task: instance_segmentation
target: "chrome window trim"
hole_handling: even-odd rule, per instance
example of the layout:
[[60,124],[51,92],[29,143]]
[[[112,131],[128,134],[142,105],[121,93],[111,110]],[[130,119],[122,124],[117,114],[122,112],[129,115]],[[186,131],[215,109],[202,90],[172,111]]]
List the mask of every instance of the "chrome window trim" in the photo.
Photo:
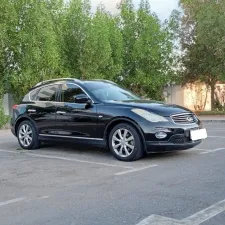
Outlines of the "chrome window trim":
[[75,139],[79,139],[90,140],[94,140],[101,141],[105,139],[99,138],[91,138],[83,137],[69,136],[59,135],[55,135],[51,134],[53,135],[49,134],[39,134],[39,136],[54,137],[70,138]]
[[[60,85],[63,83],[58,82],[53,84],[48,84],[38,87],[33,90],[29,92],[29,101],[34,102],[49,102],[58,103],[62,103],[64,102],[50,101],[45,101],[31,100],[30,95],[31,93],[38,89],[40,89],[39,92],[42,88],[55,85]],[[66,83],[69,84],[76,85],[78,87],[89,97],[92,102],[93,105],[95,103],[88,93],[80,86],[78,84],[72,83]],[[65,102],[65,103],[69,103],[73,104],[73,103],[69,102]],[[79,103],[75,103],[74,104],[78,104]]]
[[57,82],[58,80],[58,82],[63,81],[67,81],[65,80],[69,81],[73,80],[74,81],[81,81],[75,78],[57,78],[55,79],[45,80],[38,83],[33,87],[37,87],[45,84],[47,85],[48,82],[55,82],[53,81]]

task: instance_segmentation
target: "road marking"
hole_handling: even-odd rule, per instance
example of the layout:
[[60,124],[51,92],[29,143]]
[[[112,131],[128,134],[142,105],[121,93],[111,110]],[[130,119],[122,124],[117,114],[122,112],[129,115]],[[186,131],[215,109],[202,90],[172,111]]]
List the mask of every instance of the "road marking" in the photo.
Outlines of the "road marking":
[[149,166],[138,168],[136,168],[129,170],[121,172],[115,173],[116,176],[126,175],[127,174],[140,171],[151,168],[159,166],[157,165],[151,165]]
[[28,198],[26,198],[25,202],[29,203],[30,202],[34,201],[43,200],[48,198],[51,196],[40,196],[42,197],[38,197],[32,198],[34,197]]
[[49,198],[51,196],[40,196],[42,197],[38,197],[32,198],[32,197],[30,198],[26,197],[22,197],[14,199],[9,200],[2,202],[0,202],[0,207],[11,204],[23,201],[23,202],[28,203],[33,201],[42,200]]
[[46,199],[50,197],[51,196],[43,196],[38,199]]
[[152,215],[143,220],[139,223],[136,225],[199,225],[212,218],[221,213],[225,211],[225,200],[222,201],[217,203],[189,217],[182,220],[176,220],[169,218],[156,215]]
[[[186,224],[180,221],[169,218],[156,215],[152,215],[148,217],[137,224],[138,225],[186,225]],[[191,225],[193,225],[192,223]]]
[[122,168],[129,169],[134,169],[134,167],[118,165],[114,164],[110,164],[104,163],[96,162],[85,160],[81,160],[74,158],[70,158],[54,156],[40,154],[30,153],[26,152],[28,151],[23,151],[19,152],[19,151],[6,150],[0,149],[0,152],[7,152],[16,154],[20,154],[22,153],[29,156],[43,158],[55,159],[60,160],[76,162],[88,164],[92,164],[96,165],[112,167]]
[[207,154],[216,152],[225,150],[225,148],[217,148],[219,149],[209,150],[205,150],[204,152],[198,153],[201,154]]
[[209,151],[209,149],[202,149],[198,148],[194,148],[187,151],[191,151],[194,150],[201,151]]
[[210,138],[220,138],[225,139],[225,136],[207,136]]
[[187,224],[191,224],[196,225],[200,224],[221,213],[224,211],[225,211],[225,200],[222,201],[217,203],[195,214],[185,219],[185,221]]
[[19,202],[25,200],[25,198],[23,197],[19,198],[9,200],[2,202],[0,202],[0,207],[11,204]]
[[211,131],[212,130],[225,130],[224,128],[207,128],[207,130]]

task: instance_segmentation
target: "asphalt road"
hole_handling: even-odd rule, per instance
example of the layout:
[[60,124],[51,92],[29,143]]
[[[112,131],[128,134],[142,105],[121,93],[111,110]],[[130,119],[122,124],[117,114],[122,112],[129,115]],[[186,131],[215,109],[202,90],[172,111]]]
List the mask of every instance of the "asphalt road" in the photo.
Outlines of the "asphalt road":
[[10,131],[0,131],[0,225],[136,225],[225,225],[225,123],[206,123],[209,138],[193,150],[163,154],[154,154],[135,162],[128,163],[116,161],[107,150],[84,148],[79,146],[53,145],[45,145],[40,150],[30,151],[24,151],[20,149],[15,138],[11,135]]

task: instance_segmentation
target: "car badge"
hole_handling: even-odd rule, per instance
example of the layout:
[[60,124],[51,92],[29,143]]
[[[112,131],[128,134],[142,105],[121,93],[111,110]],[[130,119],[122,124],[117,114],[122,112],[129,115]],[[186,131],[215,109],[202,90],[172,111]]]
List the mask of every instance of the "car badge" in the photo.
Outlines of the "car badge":
[[188,117],[185,119],[189,122],[193,122],[194,120],[194,118],[192,117]]

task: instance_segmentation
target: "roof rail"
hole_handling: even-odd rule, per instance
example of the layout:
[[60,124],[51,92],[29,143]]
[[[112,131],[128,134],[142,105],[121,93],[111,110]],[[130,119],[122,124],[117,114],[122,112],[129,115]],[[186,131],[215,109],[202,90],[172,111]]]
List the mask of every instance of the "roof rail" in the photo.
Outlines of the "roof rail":
[[80,80],[72,78],[56,78],[58,79],[54,79],[46,80],[38,83],[33,87],[41,86],[39,85],[47,84],[53,82],[65,80],[80,81]]
[[103,81],[113,84],[117,84],[114,82],[109,80],[101,79],[92,79],[95,81]]

